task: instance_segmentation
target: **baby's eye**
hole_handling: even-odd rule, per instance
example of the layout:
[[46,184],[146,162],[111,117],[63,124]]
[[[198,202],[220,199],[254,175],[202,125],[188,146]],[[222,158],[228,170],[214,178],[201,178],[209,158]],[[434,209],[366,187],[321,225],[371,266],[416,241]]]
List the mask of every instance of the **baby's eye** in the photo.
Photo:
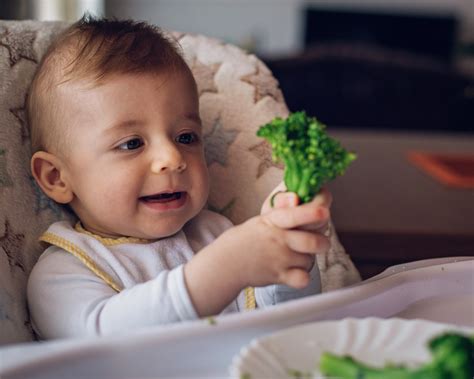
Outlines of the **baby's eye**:
[[133,138],[121,144],[117,147],[120,150],[134,150],[139,148],[144,145],[144,143],[142,139],[138,138]]
[[177,142],[183,144],[191,144],[197,142],[199,139],[196,133],[182,133],[184,134],[180,134],[176,139]]

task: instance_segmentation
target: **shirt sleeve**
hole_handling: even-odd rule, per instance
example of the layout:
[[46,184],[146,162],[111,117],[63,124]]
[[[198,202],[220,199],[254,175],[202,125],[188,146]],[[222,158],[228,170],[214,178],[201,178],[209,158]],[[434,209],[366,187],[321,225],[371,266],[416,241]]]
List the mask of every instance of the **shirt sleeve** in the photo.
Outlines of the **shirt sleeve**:
[[195,319],[199,318],[188,295],[184,279],[183,266],[179,266],[171,270],[165,270],[159,273],[156,278],[123,290],[118,294],[73,256],[59,248],[53,247],[42,256],[32,271],[28,283],[27,291],[28,303],[34,328],[41,339],[94,336],[116,334],[151,326]]
[[285,285],[278,284],[255,288],[255,297],[258,308],[263,308],[287,301],[305,297],[321,293],[321,282],[319,269],[316,261],[310,273],[310,282],[308,286],[303,289],[295,289]]

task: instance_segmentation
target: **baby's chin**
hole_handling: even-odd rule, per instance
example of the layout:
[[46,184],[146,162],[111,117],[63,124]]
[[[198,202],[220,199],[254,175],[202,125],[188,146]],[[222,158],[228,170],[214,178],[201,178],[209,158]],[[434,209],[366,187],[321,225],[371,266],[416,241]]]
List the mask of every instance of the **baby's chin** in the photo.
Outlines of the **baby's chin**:
[[200,208],[194,209],[194,211],[189,213],[184,217],[169,218],[165,220],[157,221],[153,223],[148,223],[142,226],[139,230],[135,230],[134,237],[151,240],[155,240],[170,237],[182,230],[184,226],[198,215],[204,207],[204,203]]
[[150,225],[146,225],[141,228],[131,231],[130,237],[134,237],[142,239],[153,240],[161,239],[173,236],[174,235],[179,232],[188,221],[189,220],[185,220],[178,222],[169,222],[163,225],[156,224]]
[[172,236],[179,232],[183,227],[185,223],[177,223],[170,225],[169,223],[164,225],[145,225],[141,227],[140,226],[132,228],[120,226],[114,228],[109,226],[109,228],[95,228],[82,222],[82,223],[86,230],[98,236],[105,238],[110,238],[114,239],[123,237],[128,238],[134,238],[142,240],[147,240],[154,241]]
[[[138,219],[125,223],[109,224],[100,229],[105,233],[109,235],[115,236],[135,238],[153,241],[173,236],[177,233],[191,220],[200,212],[202,208],[200,208],[186,214],[182,214],[176,217],[167,217],[161,220],[152,218]],[[96,233],[100,235],[101,233]]]
[[161,239],[170,237],[174,235],[180,231],[184,225],[184,222],[181,226],[177,227],[172,227],[160,228],[156,230],[146,231],[145,230],[143,233],[139,233],[142,235],[136,237],[143,239],[151,240],[154,240]]

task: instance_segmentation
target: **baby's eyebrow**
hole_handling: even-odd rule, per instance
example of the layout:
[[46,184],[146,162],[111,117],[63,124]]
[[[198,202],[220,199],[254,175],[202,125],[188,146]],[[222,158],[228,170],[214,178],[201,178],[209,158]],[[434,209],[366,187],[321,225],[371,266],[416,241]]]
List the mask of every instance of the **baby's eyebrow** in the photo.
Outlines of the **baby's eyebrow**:
[[202,123],[202,121],[198,113],[188,113],[184,115],[184,118],[195,122],[199,124],[200,126]]
[[143,125],[144,122],[139,120],[134,119],[130,119],[130,120],[121,121],[116,123],[113,123],[105,129],[106,132],[114,130],[125,129],[127,129],[131,127]]
[[[104,130],[105,133],[112,132],[116,130],[128,129],[132,127],[141,126],[146,122],[138,119],[130,119],[113,123],[106,127]],[[188,113],[183,116],[183,120],[190,120],[201,126],[202,122],[200,117],[198,113]]]

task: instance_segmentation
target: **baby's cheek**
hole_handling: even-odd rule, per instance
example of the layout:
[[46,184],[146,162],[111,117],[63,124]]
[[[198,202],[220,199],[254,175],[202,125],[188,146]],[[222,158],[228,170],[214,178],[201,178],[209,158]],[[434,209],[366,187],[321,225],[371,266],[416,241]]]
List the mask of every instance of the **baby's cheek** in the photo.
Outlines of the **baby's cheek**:
[[131,177],[128,181],[125,177],[122,181],[111,181],[106,184],[106,191],[101,195],[105,201],[110,201],[116,203],[122,203],[125,201],[135,200],[139,198],[140,194],[141,188],[140,186],[135,184]]
[[192,187],[199,200],[203,202],[203,204],[206,202],[209,195],[210,187],[210,181],[208,169],[204,162],[200,162],[197,166],[192,174],[193,175],[192,182],[193,180]]
[[108,217],[115,218],[119,216],[124,217],[129,211],[127,210],[135,210],[137,202],[135,197],[128,196],[122,191],[116,189],[118,188],[110,188],[109,190],[105,191],[98,196],[95,201],[96,207],[94,211],[98,211],[108,215]]

